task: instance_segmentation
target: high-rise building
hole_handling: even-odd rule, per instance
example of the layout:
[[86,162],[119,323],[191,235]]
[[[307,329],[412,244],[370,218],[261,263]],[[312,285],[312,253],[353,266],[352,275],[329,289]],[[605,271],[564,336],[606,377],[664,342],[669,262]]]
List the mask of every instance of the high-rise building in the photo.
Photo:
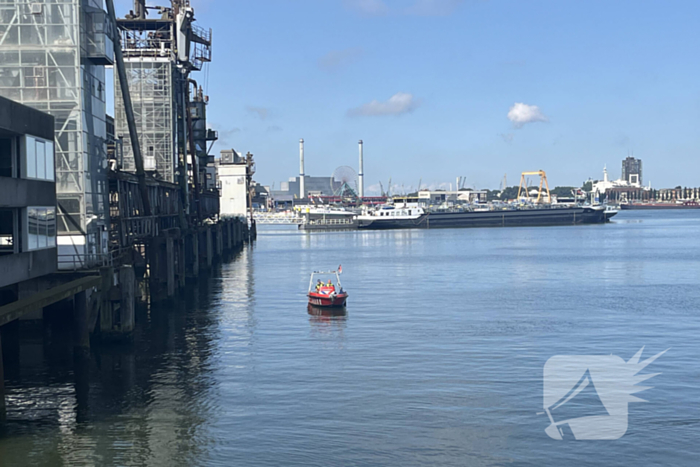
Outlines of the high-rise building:
[[[103,0],[15,0],[0,3],[0,95],[53,115],[55,124],[55,172],[58,210],[57,215],[59,267],[81,266],[92,257],[106,252],[108,236],[106,130],[105,66],[113,63],[112,25],[105,12]],[[73,260],[66,264],[60,260],[72,254]]]
[[622,161],[622,166],[621,179],[629,183],[630,185],[641,186],[643,182],[642,179],[642,159],[636,159],[633,157],[629,156]]

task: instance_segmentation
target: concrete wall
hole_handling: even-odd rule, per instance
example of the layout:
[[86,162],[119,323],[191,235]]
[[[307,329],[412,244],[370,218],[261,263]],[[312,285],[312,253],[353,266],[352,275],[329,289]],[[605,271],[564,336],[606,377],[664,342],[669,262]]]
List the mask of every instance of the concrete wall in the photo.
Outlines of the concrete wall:
[[20,134],[29,134],[50,140],[54,140],[54,118],[50,115],[30,107],[15,102],[0,96],[0,130],[6,130],[13,133]]
[[55,272],[57,267],[57,248],[48,248],[15,254],[0,256],[0,287],[21,282]]
[[0,177],[0,207],[5,207],[18,208],[30,206],[56,206],[56,200],[55,183],[51,181],[32,180],[4,177]]

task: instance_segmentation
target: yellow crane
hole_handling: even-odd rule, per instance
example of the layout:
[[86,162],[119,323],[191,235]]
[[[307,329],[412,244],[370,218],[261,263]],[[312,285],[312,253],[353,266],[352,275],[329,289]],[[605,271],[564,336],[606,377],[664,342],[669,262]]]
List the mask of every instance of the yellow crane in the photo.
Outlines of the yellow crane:
[[546,189],[547,203],[551,203],[551,196],[545,171],[541,170],[537,171],[530,171],[522,172],[518,194],[518,199],[520,199],[523,187],[525,188],[525,192],[529,199],[529,193],[527,192],[527,188],[526,175],[538,175],[540,179],[537,201],[538,205],[541,201],[543,192],[542,194],[543,182]]

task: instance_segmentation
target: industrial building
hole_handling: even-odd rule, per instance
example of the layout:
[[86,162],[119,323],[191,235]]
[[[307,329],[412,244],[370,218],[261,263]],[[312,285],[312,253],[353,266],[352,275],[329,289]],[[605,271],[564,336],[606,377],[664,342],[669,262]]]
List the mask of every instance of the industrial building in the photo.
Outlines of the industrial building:
[[[307,196],[333,196],[340,188],[343,183],[332,180],[332,177],[317,177],[304,175],[304,189]],[[300,177],[291,177],[288,181],[280,183],[280,190],[271,190],[271,195],[276,202],[287,202],[296,199],[300,199],[300,189],[301,191]]]
[[249,211],[252,202],[250,189],[254,170],[254,165],[252,156],[249,152],[246,156],[242,156],[233,149],[221,150],[221,157],[219,161],[217,174],[220,186],[220,216],[223,218],[234,218],[236,217],[245,218]]
[[105,66],[113,63],[112,25],[104,9],[103,0],[64,0],[60,2],[28,0],[16,0],[0,6],[0,64],[0,95],[47,113],[54,117],[55,133],[55,177],[58,207],[57,217],[58,245],[61,267],[72,268],[74,261],[83,261],[107,253],[107,229],[109,224],[107,203],[106,106]]

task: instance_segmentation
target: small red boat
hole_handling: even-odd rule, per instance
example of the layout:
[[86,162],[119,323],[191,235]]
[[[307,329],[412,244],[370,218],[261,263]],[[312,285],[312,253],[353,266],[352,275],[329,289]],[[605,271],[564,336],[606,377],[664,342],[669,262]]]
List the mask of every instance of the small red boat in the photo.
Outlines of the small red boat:
[[[312,272],[310,278],[308,294],[308,304],[317,307],[345,307],[348,295],[343,289],[339,278],[339,274],[343,269],[339,267],[338,271],[330,271],[326,272],[316,271]],[[318,278],[316,285],[314,282],[315,276],[327,276],[329,275],[335,275],[336,279],[335,285],[331,280],[324,282]]]

